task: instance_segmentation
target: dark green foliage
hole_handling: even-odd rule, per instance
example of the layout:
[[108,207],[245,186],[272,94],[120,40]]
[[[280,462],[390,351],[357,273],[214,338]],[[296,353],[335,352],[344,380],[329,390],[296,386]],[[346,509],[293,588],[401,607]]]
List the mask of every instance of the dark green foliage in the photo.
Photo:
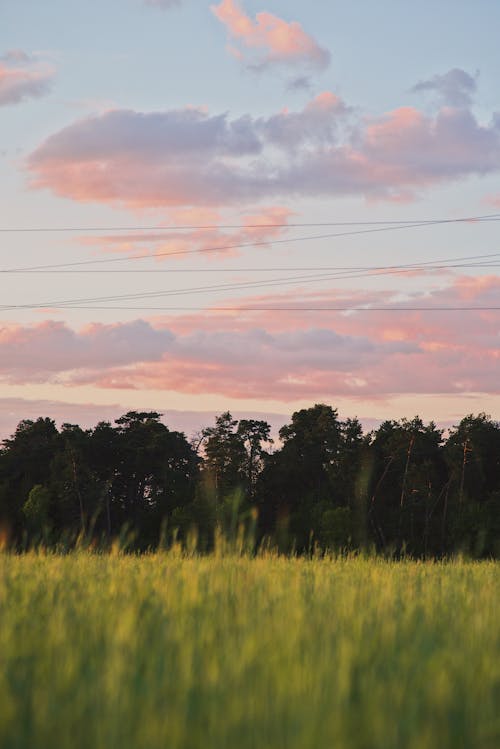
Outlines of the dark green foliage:
[[237,487],[246,482],[246,454],[243,440],[237,431],[238,421],[233,419],[231,414],[228,410],[216,418],[215,426],[204,429],[202,433],[204,444],[205,459],[204,464],[204,479],[208,490],[212,492],[217,503]]
[[284,551],[310,552],[318,547],[341,550],[374,549],[386,554],[439,557],[459,552],[476,557],[500,556],[500,425],[485,414],[467,416],[445,436],[432,422],[426,424],[419,418],[383,422],[378,429],[365,436],[358,419],[340,420],[336,409],[322,403],[293,413],[291,421],[279,431],[280,445],[274,449],[267,421],[235,418],[227,411],[216,418],[215,425],[202,430],[196,450],[183,434],[167,429],[158,412],[129,412],[112,424],[102,421],[94,429],[82,430],[78,425],[64,424],[60,432],[49,418],[21,422],[13,436],[4,441],[0,454],[0,530],[8,533],[15,544],[60,542],[60,538],[109,541],[125,532],[136,549],[145,549],[177,539],[205,551],[212,549],[217,531],[234,540],[247,532],[258,543],[270,544]]
[[439,515],[444,506],[448,476],[442,446],[442,431],[437,429],[433,421],[425,426],[420,418],[416,417],[412,420],[386,421],[371,436],[371,447],[374,463],[373,476],[370,489],[369,517],[374,539],[378,546],[390,547],[400,549],[404,542],[406,550],[414,554],[426,554],[432,549],[433,554],[439,552]]
[[[277,524],[284,539],[284,529],[288,528],[288,540],[285,545],[291,541],[300,551],[310,547],[311,538],[328,522],[323,520],[324,515],[336,507],[354,507],[356,478],[360,470],[363,442],[361,426],[356,420],[340,421],[336,410],[324,404],[318,404],[311,408],[295,412],[292,417],[292,422],[281,429],[279,434],[283,447],[268,459],[262,473],[257,497],[260,505],[264,533],[270,533]],[[324,540],[319,533],[318,540]]]
[[29,497],[31,490],[37,485],[45,486],[48,490],[51,483],[51,463],[60,446],[60,437],[54,422],[47,418],[39,418],[35,422],[28,420],[21,421],[12,437],[3,441],[3,448],[0,454],[0,523],[11,533],[19,535],[26,523],[22,510]]
[[27,527],[34,533],[41,533],[44,529],[49,527],[50,494],[46,487],[37,483],[31,490],[26,501],[22,507],[22,511],[26,520]]
[[178,506],[187,505],[192,499],[198,474],[199,459],[183,434],[171,431],[160,421],[160,414],[130,412],[116,421],[116,427],[102,421],[92,430],[84,431],[77,426],[64,424],[60,433],[50,419],[39,419],[35,422],[21,422],[13,437],[4,441],[0,459],[0,511],[3,523],[16,538],[21,537],[23,528],[30,532],[41,530],[41,526],[50,527],[54,539],[59,538],[63,533],[78,536],[96,535],[111,537],[127,524],[134,529],[140,546],[156,545],[162,520]]

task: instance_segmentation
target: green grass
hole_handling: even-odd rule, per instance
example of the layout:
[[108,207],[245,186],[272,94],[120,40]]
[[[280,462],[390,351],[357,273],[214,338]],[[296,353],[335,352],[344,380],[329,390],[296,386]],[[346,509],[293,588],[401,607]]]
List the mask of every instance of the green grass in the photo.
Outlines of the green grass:
[[305,749],[498,749],[500,741],[500,567],[499,563],[397,563],[360,559],[340,560],[224,557],[184,558],[174,553],[139,557],[84,554],[55,556],[31,553],[23,556],[0,555],[0,746],[17,749]]

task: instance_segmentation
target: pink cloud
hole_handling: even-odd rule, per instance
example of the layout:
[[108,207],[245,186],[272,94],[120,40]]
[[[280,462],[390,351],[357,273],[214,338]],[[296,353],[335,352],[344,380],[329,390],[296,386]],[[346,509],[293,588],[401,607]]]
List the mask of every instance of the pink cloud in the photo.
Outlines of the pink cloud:
[[[402,107],[369,124],[364,135],[363,151],[371,162],[394,173],[394,177],[409,182],[409,176],[413,171],[416,175],[416,183],[444,179],[448,176],[466,176],[473,173],[482,174],[499,170],[500,124],[495,120],[488,126],[480,125],[470,111],[443,107],[435,116],[426,116],[412,107]],[[415,154],[418,158],[415,164]]]
[[496,117],[488,124],[481,124],[469,110],[445,107],[429,116],[412,107],[398,108],[382,116],[355,120],[353,112],[331,92],[322,93],[297,112],[285,110],[268,117],[253,118],[250,114],[235,119],[192,108],[159,112],[141,113],[130,110],[113,110],[79,120],[49,137],[30,156],[27,163],[34,187],[49,189],[58,195],[79,201],[106,203],[138,210],[200,207],[216,210],[241,202],[258,201],[276,202],[295,197],[364,195],[367,199],[408,200],[432,185],[500,172],[500,121]]
[[[448,286],[410,295],[405,303],[395,301],[394,292],[298,291],[237,300],[239,306],[267,308],[261,311],[197,313],[182,316],[112,325],[93,325],[76,332],[61,323],[48,322],[33,326],[6,326],[0,333],[0,378],[5,382],[57,382],[68,386],[85,384],[102,388],[176,391],[189,394],[219,394],[226,397],[271,398],[285,402],[296,399],[331,398],[342,396],[376,399],[396,394],[458,394],[466,392],[500,393],[498,370],[500,355],[500,312],[493,310],[461,312],[424,312],[405,308],[417,307],[498,306],[500,279],[486,276],[458,278]],[[381,307],[378,312],[336,313],[310,313],[307,308],[344,307]],[[295,307],[295,312],[279,312],[280,307]]]
[[330,53],[319,45],[313,37],[306,33],[298,22],[287,22],[268,12],[258,12],[254,21],[247,15],[235,0],[222,0],[219,5],[210,6],[213,14],[223,23],[235,45],[231,50],[235,56],[244,61],[251,67],[259,69],[278,64],[301,64],[320,71],[327,68],[330,62]]
[[10,382],[39,382],[60,377],[63,373],[127,365],[140,361],[160,360],[172,336],[167,330],[157,330],[145,321],[138,320],[134,322],[114,325],[91,324],[79,331],[74,331],[61,322],[49,321],[29,326],[10,324],[0,328],[0,379]]
[[[219,213],[202,209],[178,210],[170,211],[170,222],[165,227],[166,231],[154,231],[114,234],[78,238],[81,244],[96,247],[107,252],[138,255],[147,254],[156,254],[158,261],[172,260],[185,260],[183,253],[200,253],[207,262],[220,257],[235,257],[241,254],[243,247],[250,247],[254,246],[258,249],[287,232],[286,226],[292,214],[289,209],[279,206],[270,206],[244,215],[238,220],[247,225],[240,229],[218,229],[219,224],[232,223],[223,221]],[[197,225],[201,228],[185,231],[176,227]]]
[[49,92],[55,72],[52,67],[31,57],[21,50],[11,50],[0,58],[0,106],[17,104],[27,99],[40,97],[45,95]]
[[490,205],[500,208],[500,195],[491,195],[486,198],[485,202]]

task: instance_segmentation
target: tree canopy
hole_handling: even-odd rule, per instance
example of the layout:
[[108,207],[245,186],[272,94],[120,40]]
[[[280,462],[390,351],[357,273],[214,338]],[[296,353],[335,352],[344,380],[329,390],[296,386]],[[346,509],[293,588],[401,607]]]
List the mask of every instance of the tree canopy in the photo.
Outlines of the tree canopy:
[[438,557],[460,551],[476,556],[500,556],[500,424],[485,414],[467,415],[447,433],[418,418],[385,421],[368,434],[356,418],[340,419],[337,409],[322,403],[295,412],[274,443],[266,420],[237,419],[227,410],[200,433],[197,444],[164,424],[158,411],[130,411],[113,422],[101,422],[91,429],[64,423],[59,430],[50,418],[21,421],[13,435],[3,441],[0,451],[0,526],[16,547],[39,542],[53,544],[83,536],[106,542],[129,529],[139,550],[158,545],[166,531],[185,542],[194,531],[200,549],[211,549],[216,532],[236,534],[238,527],[252,528],[255,544],[266,540],[284,551],[308,552],[311,548],[346,549],[373,548],[383,553]]

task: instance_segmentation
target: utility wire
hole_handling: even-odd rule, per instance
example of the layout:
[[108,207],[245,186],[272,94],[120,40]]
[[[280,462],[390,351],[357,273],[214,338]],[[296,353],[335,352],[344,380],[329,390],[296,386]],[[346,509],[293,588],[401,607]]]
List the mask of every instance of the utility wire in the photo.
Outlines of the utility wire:
[[[0,227],[0,232],[11,233],[60,233],[83,232],[117,232],[128,231],[137,232],[144,231],[175,232],[181,230],[213,230],[267,228],[296,228],[346,226],[400,225],[414,223],[414,218],[409,220],[367,221],[345,221],[323,222],[239,224],[182,225],[178,226],[108,226],[80,227]],[[500,219],[500,214],[489,214],[489,215],[465,217],[448,219],[431,219],[418,221],[419,224],[424,224],[466,222],[496,220]]]
[[[141,274],[188,273],[234,273],[253,272],[257,273],[274,272],[325,271],[341,270],[346,271],[357,271],[375,269],[375,266],[320,266],[286,267],[282,266],[265,268],[260,267],[252,268],[201,268],[143,269],[113,269],[85,270],[57,270],[53,271],[47,270],[24,271],[10,270],[2,271],[6,274],[19,275],[44,275],[97,274]],[[500,263],[485,263],[475,263],[443,266],[447,268],[500,268]],[[429,268],[429,270],[440,270],[444,268],[438,266]]]
[[217,312],[221,311],[246,312],[264,311],[269,312],[418,312],[453,312],[476,311],[500,311],[500,306],[471,306],[449,307],[415,307],[354,307],[350,306],[340,307],[235,307],[211,307],[193,306],[189,307],[181,306],[157,307],[117,306],[110,307],[95,306],[59,307],[53,304],[50,309],[71,309],[93,311],[99,310],[124,311],[190,311]]
[[[0,273],[41,270],[49,270],[99,264],[122,262],[132,260],[141,260],[149,258],[154,258],[218,252],[234,249],[240,249],[250,247],[279,245],[297,242],[301,242],[375,233],[419,228],[437,225],[474,221],[479,224],[484,219],[480,217],[474,218],[446,219],[401,225],[379,227],[359,230],[289,238],[254,241],[188,250],[183,250],[132,255],[109,258],[103,258],[63,263],[49,264],[0,270]],[[500,214],[497,218],[490,220],[500,220]]]
[[[9,269],[0,272],[7,274],[62,274],[129,273],[139,274],[180,273],[204,273],[208,272],[223,273],[264,272],[344,271],[346,272],[380,270],[396,268],[419,268],[423,266],[434,266],[428,269],[471,267],[499,267],[496,263],[488,262],[488,259],[500,257],[500,252],[493,253],[465,256],[400,265],[378,266],[308,266],[252,267],[220,268],[216,267],[202,268],[179,268],[141,269],[87,269],[49,270],[37,269],[33,270]],[[483,260],[479,263],[466,263],[462,262],[462,261]],[[449,265],[454,261],[459,261],[459,265]],[[436,263],[446,263],[446,266],[437,266]]]
[[[352,275],[342,275],[337,274],[306,275],[271,279],[260,281],[253,281],[192,287],[180,289],[130,293],[117,295],[107,295],[99,297],[59,300],[26,305],[20,305],[0,306],[1,310],[33,308],[52,308],[56,305],[60,307],[72,307],[83,303],[124,301],[175,296],[197,293],[214,293],[245,290],[251,290],[265,287],[301,284],[305,282],[319,282],[336,279],[342,279],[363,278],[374,273],[368,273]],[[402,269],[394,270],[385,273],[401,273]],[[414,269],[404,269],[407,272]]]
[[296,276],[263,280],[201,286],[180,289],[133,293],[86,298],[61,300],[24,305],[5,305],[0,307],[4,311],[15,309],[53,308],[74,308],[82,304],[98,302],[104,303],[108,302],[125,301],[200,293],[208,293],[255,289],[264,287],[301,284],[305,281],[310,282],[319,282],[336,279],[341,280],[373,276],[398,274],[412,272],[416,270],[433,270],[438,268],[445,269],[451,267],[470,267],[460,265],[456,266],[443,264],[438,266],[426,262],[419,264],[411,264],[396,266],[382,266],[363,273],[348,273],[344,271],[330,274]]
[[[82,307],[89,303],[102,303],[134,300],[198,293],[244,290],[252,288],[287,284],[288,285],[312,281],[324,281],[336,278],[342,280],[376,275],[406,273],[414,271],[469,267],[496,267],[491,263],[486,263],[485,259],[498,257],[500,253],[491,254],[390,266],[334,267],[313,268],[309,270],[322,271],[321,275],[311,275],[205,286],[182,289],[77,299],[72,299],[21,305],[2,305],[1,310],[50,308],[69,309],[142,309],[138,307]],[[0,271],[6,273],[52,272],[57,269],[99,263],[113,262],[150,257],[217,251],[241,247],[287,243],[293,241],[303,241],[341,236],[414,228],[438,224],[471,221],[498,220],[500,214],[495,214],[490,216],[435,220],[411,224],[393,223],[388,226],[357,231],[259,242],[253,242],[194,250],[144,254],[133,256],[83,261]],[[313,311],[349,311],[360,311],[368,308],[277,308],[273,307],[269,310],[280,309],[284,311],[293,309]],[[454,311],[496,309],[496,307],[459,307],[455,308],[419,307],[413,309],[424,310],[447,310]],[[212,309],[242,310],[262,308],[229,307]],[[390,309],[409,310],[414,308],[370,308],[374,311]],[[463,261],[483,259],[482,263],[467,263]],[[159,310],[176,309],[156,307],[147,309]],[[243,269],[224,269],[233,272],[242,272]],[[205,309],[201,308],[179,308],[180,309]],[[450,261],[459,261],[454,266]],[[83,272],[66,270],[61,272]],[[363,225],[372,224],[363,221]],[[179,273],[183,269],[174,269]],[[290,271],[301,269],[285,269]],[[260,269],[266,271],[272,269]]]

